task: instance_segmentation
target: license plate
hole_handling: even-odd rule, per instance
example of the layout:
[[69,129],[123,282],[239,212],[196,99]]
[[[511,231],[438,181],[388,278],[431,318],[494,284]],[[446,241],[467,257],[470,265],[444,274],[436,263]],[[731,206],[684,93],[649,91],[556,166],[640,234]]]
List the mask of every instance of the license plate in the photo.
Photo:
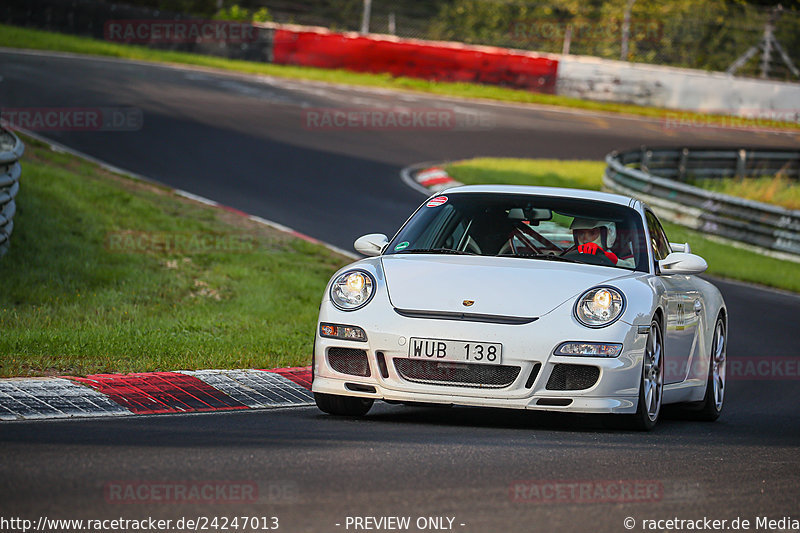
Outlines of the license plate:
[[452,361],[483,364],[501,364],[502,358],[502,344],[496,343],[416,338],[410,338],[408,358],[436,361]]

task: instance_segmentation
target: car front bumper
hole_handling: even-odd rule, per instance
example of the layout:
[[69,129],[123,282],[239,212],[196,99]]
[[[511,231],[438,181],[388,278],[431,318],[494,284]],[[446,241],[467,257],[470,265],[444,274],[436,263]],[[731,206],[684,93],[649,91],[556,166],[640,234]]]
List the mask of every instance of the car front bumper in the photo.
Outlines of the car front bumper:
[[[399,315],[391,306],[372,302],[366,309],[344,313],[323,300],[315,343],[312,391],[322,393],[397,401],[589,413],[631,413],[636,412],[646,334],[639,334],[637,326],[620,320],[606,328],[592,329],[580,325],[572,316],[570,306],[563,306],[529,324],[516,325],[450,320],[410,318]],[[502,365],[520,368],[509,385],[494,387],[480,383],[460,384],[413,380],[402,374],[395,363],[396,359],[407,359],[411,337],[502,343]],[[554,389],[552,378],[557,365],[581,365],[598,369],[600,374],[591,386],[577,390]],[[555,348],[564,341],[623,343],[623,349],[618,357],[581,357],[553,355]],[[332,366],[329,357],[332,347],[364,351],[367,369],[360,375],[338,371]],[[319,336],[319,322],[361,327],[367,333],[367,343]],[[445,372],[453,364],[442,363]],[[381,356],[385,364],[379,364]]]

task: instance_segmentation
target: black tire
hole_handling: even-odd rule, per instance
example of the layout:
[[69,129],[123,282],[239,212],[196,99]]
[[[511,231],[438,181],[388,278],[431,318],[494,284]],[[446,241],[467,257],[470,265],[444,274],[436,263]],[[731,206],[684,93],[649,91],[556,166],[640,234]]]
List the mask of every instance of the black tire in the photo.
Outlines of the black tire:
[[708,376],[705,394],[702,401],[683,405],[681,412],[684,418],[702,421],[714,421],[718,419],[722,411],[726,384],[726,355],[727,345],[726,326],[723,318],[719,317],[715,325],[714,334],[709,362]]
[[341,416],[359,417],[366,415],[374,403],[374,399],[344,396],[320,393],[313,393],[317,407],[324,412],[332,415]]
[[664,366],[663,343],[663,337],[661,325],[655,317],[651,322],[642,363],[642,372],[640,382],[637,410],[635,414],[629,415],[627,422],[630,428],[642,431],[650,431],[655,427],[661,414],[663,398],[663,370]]

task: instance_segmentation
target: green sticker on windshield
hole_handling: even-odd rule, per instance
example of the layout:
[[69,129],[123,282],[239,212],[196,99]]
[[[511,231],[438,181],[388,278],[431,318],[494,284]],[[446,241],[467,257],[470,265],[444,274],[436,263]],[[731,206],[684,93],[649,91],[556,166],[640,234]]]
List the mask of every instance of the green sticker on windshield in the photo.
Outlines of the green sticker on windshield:
[[395,246],[394,250],[396,251],[400,251],[403,250],[408,247],[410,243],[408,241],[404,241]]

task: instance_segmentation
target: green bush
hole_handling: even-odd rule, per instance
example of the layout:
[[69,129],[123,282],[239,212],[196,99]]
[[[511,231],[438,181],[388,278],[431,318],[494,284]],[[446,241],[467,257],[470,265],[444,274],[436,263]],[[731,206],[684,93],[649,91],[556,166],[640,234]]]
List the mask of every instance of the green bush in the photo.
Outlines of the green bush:
[[218,10],[212,17],[217,20],[223,20],[245,22],[266,22],[274,20],[266,7],[262,7],[254,11],[245,8],[237,4],[232,5]]

